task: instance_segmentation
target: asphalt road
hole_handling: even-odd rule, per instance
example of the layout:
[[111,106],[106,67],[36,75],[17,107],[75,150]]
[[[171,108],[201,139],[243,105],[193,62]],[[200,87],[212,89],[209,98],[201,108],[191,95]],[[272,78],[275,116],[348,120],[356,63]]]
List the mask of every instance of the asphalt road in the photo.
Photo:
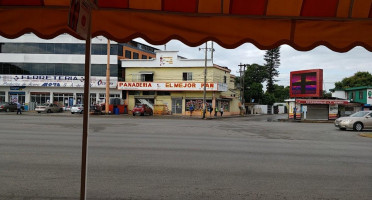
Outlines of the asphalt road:
[[[372,139],[358,136],[355,132],[338,130],[332,124],[322,123],[303,123],[271,122],[274,116],[256,116],[207,120],[182,118],[172,119],[157,117],[105,116],[91,116],[90,123],[87,194],[87,199],[239,199],[372,199]],[[81,145],[82,131],[82,115],[43,114],[39,115],[15,115],[15,113],[0,113],[0,200],[78,199],[80,190]]]

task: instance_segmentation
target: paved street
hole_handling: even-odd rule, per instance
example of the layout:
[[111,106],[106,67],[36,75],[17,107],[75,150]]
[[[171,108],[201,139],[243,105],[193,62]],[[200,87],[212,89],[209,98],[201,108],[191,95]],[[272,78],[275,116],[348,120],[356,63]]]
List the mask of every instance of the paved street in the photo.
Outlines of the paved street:
[[[276,122],[276,119],[284,116],[254,116],[208,120],[181,118],[170,119],[161,117],[103,116],[91,116],[90,123],[87,193],[88,199],[217,199],[366,199],[372,199],[372,139],[358,136],[357,132],[337,130],[331,123],[306,123]],[[0,200],[17,199],[32,200],[57,199],[66,200],[79,198],[81,157],[82,115],[54,114],[34,114],[17,115],[13,113],[0,113]]]

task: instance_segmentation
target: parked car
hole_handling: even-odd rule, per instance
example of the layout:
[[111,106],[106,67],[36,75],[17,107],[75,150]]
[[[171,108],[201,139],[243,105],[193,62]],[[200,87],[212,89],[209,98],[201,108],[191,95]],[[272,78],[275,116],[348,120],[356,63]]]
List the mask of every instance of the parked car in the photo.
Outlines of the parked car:
[[0,103],[0,111],[10,112],[17,111],[17,104],[12,102],[2,102],[4,103]]
[[334,123],[336,127],[340,128],[341,130],[352,129],[356,131],[361,131],[364,129],[372,129],[372,111],[359,111],[347,117],[341,117],[337,119],[336,119]]
[[133,116],[138,115],[144,116],[145,114],[148,115],[153,115],[153,110],[148,105],[144,104],[136,104],[134,108],[132,110]]
[[35,111],[37,111],[39,113],[44,112],[48,113],[55,112],[62,112],[63,110],[64,109],[60,106],[56,104],[48,103],[47,103],[40,105],[36,106]]
[[73,105],[70,110],[71,112],[71,114],[78,113],[82,114],[84,109],[84,105],[82,104],[75,104],[77,105]]

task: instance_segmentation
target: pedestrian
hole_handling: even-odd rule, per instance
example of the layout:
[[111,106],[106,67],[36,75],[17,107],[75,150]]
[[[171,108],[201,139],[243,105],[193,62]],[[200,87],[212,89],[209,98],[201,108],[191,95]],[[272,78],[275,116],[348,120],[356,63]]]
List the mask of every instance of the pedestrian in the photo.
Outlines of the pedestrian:
[[213,115],[217,117],[218,109],[218,108],[216,105],[215,111],[215,115]]
[[209,107],[208,108],[210,115],[211,118],[211,114],[213,110],[213,108],[211,106]]
[[221,106],[220,111],[221,117],[222,117],[224,110],[223,106]]
[[296,120],[297,107],[295,106],[293,110],[294,114],[294,120]]
[[19,112],[21,115],[22,113],[21,106],[22,106],[18,101],[17,103],[17,116]]
[[193,110],[194,112],[194,107],[192,103],[189,107],[190,114],[190,118],[192,115]]

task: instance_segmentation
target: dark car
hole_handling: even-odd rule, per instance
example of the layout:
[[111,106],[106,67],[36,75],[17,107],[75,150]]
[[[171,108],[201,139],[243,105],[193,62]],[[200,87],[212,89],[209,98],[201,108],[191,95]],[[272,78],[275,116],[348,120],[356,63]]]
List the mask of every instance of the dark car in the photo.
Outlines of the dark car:
[[153,110],[148,105],[144,104],[137,104],[132,110],[133,116],[138,115],[144,116],[145,114],[148,115],[153,115]]
[[0,111],[11,112],[16,111],[17,109],[17,104],[12,102],[2,102],[4,103],[0,103]]

